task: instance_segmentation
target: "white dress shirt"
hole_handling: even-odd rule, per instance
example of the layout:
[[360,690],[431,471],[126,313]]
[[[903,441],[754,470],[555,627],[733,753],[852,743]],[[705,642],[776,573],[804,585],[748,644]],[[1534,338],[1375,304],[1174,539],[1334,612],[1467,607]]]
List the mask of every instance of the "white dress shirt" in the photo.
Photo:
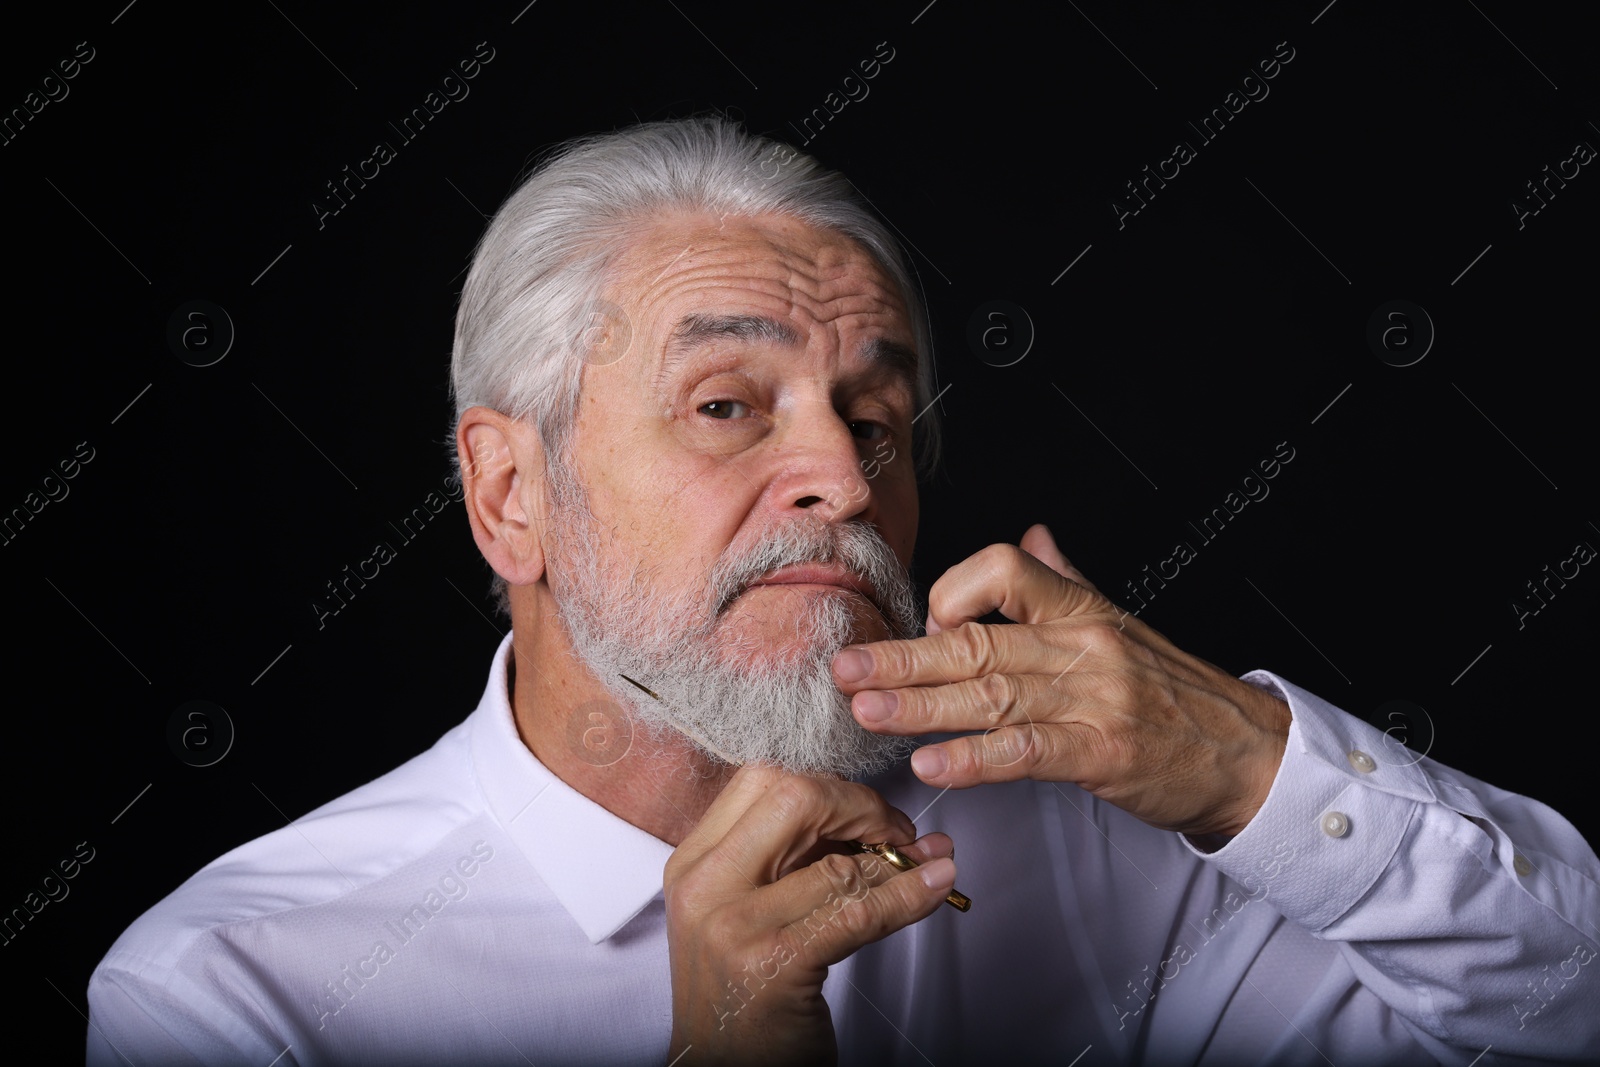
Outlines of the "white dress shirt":
[[[966,915],[947,908],[834,966],[824,987],[844,1063],[1250,1064],[1480,1063],[1600,1060],[1600,863],[1575,829],[1547,806],[1485,785],[1396,745],[1377,730],[1267,672],[1245,678],[1287,699],[1294,715],[1285,757],[1264,807],[1240,835],[1210,856],[1071,785],[1023,782],[941,793],[904,773],[873,783],[923,831],[944,830],[957,841],[958,887],[975,901]],[[134,923],[107,953],[88,985],[90,1063],[391,1064],[666,1064],[671,1025],[671,991],[661,885],[671,847],[578,794],[539,763],[517,736],[506,688],[510,637],[498,649],[480,707],[430,749],[388,774],[212,862]]]

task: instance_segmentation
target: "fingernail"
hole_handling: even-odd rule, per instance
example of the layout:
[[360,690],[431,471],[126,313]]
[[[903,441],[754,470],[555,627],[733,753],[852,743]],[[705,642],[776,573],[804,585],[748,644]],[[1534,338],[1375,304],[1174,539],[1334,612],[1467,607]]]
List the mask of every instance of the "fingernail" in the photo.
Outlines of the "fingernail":
[[956,875],[956,866],[949,858],[940,858],[920,866],[916,869],[921,879],[930,890],[945,892],[953,887]]
[[835,676],[841,681],[848,683],[858,681],[868,676],[874,667],[871,654],[861,649],[845,649],[836,655],[833,665]]
[[872,690],[856,694],[853,703],[854,709],[858,718],[867,722],[878,723],[890,718],[898,707],[898,695],[893,692]]
[[926,634],[930,636],[941,632],[941,629],[930,613],[926,620],[924,629]]
[[942,749],[934,747],[923,747],[913,753],[911,759],[912,768],[919,777],[925,780],[942,776],[948,767],[948,758]]

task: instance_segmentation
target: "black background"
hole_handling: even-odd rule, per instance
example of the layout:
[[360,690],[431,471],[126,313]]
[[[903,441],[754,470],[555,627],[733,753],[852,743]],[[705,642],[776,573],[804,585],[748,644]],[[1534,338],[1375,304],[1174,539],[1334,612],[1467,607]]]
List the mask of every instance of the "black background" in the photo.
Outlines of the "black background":
[[[123,926],[211,858],[399,764],[471,711],[501,631],[460,505],[452,505],[321,630],[311,602],[449,475],[447,369],[455,298],[483,224],[537,153],[567,136],[717,108],[783,140],[885,41],[895,57],[805,148],[847,173],[912,245],[935,323],[948,463],[926,488],[915,575],[925,585],[974,550],[1047,521],[1074,562],[1113,596],[1184,540],[1200,550],[1141,616],[1180,645],[1236,672],[1266,666],[1464,771],[1552,803],[1594,840],[1591,667],[1599,577],[1586,568],[1520,628],[1511,602],[1583,540],[1600,546],[1592,478],[1593,242],[1600,181],[1587,166],[1520,228],[1511,203],[1580,141],[1599,146],[1592,22],[1508,4],[1084,4],[1011,8],[952,1],[813,5],[783,14],[709,3],[452,5],[330,13],[285,1],[203,12],[120,0],[7,20],[0,105],[8,113],[84,40],[95,58],[0,151],[8,260],[6,406],[0,512],[11,514],[85,440],[95,458],[0,551],[6,613],[7,913],[84,840],[96,858],[1,951],[15,1015],[69,1058],[81,1055],[87,974]],[[224,707],[238,735],[220,763],[192,768],[168,747],[168,719],[190,699]],[[1392,367],[1366,341],[1369,315],[1397,298],[1426,308],[1438,337],[1420,363]],[[997,298],[1024,308],[1035,336],[1020,363],[993,367],[967,345],[968,320]],[[169,318],[191,299],[225,308],[235,336],[220,363],[192,367],[167,340]],[[389,129],[482,41],[495,57],[411,144]],[[1285,40],[1295,56],[1212,144],[1189,129]],[[1212,544],[1190,530],[1285,440],[1296,457]],[[320,229],[312,202],[383,139],[399,156]],[[1184,139],[1198,156],[1120,228],[1111,202]]]

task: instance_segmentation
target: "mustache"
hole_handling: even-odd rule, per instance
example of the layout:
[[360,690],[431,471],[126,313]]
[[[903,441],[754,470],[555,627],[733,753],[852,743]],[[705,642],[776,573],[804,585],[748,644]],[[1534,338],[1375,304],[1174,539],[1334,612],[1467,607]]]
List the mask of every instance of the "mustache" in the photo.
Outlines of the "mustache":
[[752,544],[728,549],[713,567],[708,585],[714,616],[719,616],[752,584],[775,569],[801,563],[838,564],[872,587],[874,605],[896,629],[914,628],[917,615],[914,589],[908,572],[874,525],[867,523],[843,525],[802,521],[764,530]]

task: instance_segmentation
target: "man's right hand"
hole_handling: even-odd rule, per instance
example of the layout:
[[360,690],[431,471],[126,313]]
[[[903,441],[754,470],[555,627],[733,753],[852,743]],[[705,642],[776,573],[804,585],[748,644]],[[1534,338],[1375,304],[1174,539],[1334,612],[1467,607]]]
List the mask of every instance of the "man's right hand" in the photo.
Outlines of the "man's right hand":
[[[684,1063],[833,1062],[838,1054],[830,1011],[820,992],[829,967],[862,947],[933,913],[956,880],[950,838],[937,833],[912,843],[916,831],[909,819],[864,785],[752,766],[740,769],[666,864],[664,880],[674,1017],[669,1063],[688,1053]],[[849,841],[890,842],[923,864],[901,873],[875,855],[826,851],[832,844]]]

